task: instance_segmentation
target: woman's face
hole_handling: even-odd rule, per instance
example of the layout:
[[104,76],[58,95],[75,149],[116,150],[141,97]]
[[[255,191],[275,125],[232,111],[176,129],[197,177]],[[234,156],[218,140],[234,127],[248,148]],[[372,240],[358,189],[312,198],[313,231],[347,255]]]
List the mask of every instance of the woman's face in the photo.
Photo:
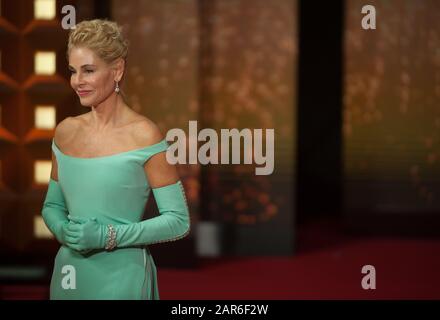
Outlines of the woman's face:
[[114,92],[115,84],[114,73],[110,65],[100,58],[90,49],[83,47],[75,47],[71,49],[69,56],[69,69],[71,72],[71,77],[70,82],[72,87],[78,95],[80,99],[80,103],[84,106],[96,106],[108,98],[108,96]]

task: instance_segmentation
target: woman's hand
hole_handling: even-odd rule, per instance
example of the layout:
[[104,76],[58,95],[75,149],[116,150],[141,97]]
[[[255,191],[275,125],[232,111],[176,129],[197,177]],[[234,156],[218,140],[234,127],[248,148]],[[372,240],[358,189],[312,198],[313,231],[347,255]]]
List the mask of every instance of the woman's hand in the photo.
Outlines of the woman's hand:
[[63,245],[66,245],[67,225],[68,226],[70,222],[66,221],[61,223],[58,228],[59,231],[56,233],[56,237],[59,242]]
[[84,254],[94,249],[100,249],[104,248],[105,244],[105,226],[98,223],[95,218],[90,219],[86,219],[69,215],[68,218],[71,222],[66,226],[65,233],[65,237],[66,245],[70,248],[74,250],[78,251]]

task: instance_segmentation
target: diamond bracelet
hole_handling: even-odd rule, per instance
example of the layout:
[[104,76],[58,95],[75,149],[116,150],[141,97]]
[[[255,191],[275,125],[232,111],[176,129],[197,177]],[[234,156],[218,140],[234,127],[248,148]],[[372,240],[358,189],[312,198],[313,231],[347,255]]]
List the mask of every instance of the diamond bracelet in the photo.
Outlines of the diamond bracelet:
[[111,250],[115,248],[116,246],[116,231],[113,226],[114,225],[109,224],[107,227],[107,239],[105,247],[106,250]]

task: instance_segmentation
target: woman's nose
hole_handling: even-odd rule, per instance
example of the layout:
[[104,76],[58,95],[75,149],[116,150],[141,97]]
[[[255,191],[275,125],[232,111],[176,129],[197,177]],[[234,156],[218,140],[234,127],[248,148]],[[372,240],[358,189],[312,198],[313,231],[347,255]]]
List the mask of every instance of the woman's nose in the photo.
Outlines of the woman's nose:
[[73,74],[72,77],[72,82],[75,86],[79,86],[83,84],[84,84],[84,78],[82,74],[82,73],[77,72],[79,73],[77,73]]

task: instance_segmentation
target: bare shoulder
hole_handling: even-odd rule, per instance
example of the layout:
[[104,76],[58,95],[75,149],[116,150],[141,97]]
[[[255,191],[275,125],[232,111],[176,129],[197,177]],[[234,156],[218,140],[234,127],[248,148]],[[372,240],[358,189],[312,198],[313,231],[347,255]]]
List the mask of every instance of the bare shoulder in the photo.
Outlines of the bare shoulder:
[[54,139],[57,144],[59,143],[61,144],[67,140],[77,128],[80,120],[76,117],[67,117],[58,124],[55,129]]
[[156,124],[151,120],[146,117],[142,116],[135,124],[132,131],[132,136],[138,147],[142,147],[152,145],[157,143],[164,139],[164,137],[160,129],[157,124]]

